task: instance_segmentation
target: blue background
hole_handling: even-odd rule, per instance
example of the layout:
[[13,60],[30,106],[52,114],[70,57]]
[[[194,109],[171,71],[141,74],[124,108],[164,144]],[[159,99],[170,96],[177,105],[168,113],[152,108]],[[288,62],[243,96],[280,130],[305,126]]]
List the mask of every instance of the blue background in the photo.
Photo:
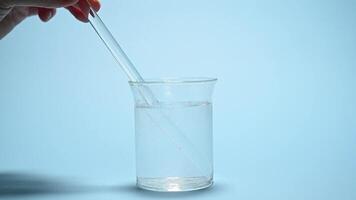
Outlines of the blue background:
[[136,199],[155,198],[216,199],[356,199],[356,1],[281,0],[265,1],[208,1],[196,0],[166,1],[162,0],[138,1],[113,1],[103,1],[100,15],[144,77],[163,77],[210,76],[219,78],[214,95],[214,125],[215,187],[206,191],[181,194],[160,194],[135,190],[134,134],[133,98],[124,75],[90,26],[76,21],[64,10],[59,10],[56,17],[45,25],[36,17],[28,18],[0,43],[0,199],[18,198],[57,199],[60,194],[62,199]]

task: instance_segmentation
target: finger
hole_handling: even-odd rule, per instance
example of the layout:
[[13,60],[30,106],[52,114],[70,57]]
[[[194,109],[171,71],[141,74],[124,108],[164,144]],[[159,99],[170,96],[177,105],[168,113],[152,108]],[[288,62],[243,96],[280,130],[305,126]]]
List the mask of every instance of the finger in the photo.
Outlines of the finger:
[[13,28],[27,17],[38,13],[38,9],[33,7],[15,7],[17,8],[13,8],[9,14],[0,22],[0,39],[2,38],[13,29]]
[[97,13],[100,9],[101,5],[99,0],[88,0],[89,3],[91,8],[93,8]]
[[91,8],[95,10],[96,12],[100,10],[101,5],[99,0],[79,0],[78,3],[72,6],[79,8],[82,12],[83,10],[84,14],[89,13],[89,9]]
[[8,0],[7,1],[3,1],[1,4],[1,6],[7,8],[5,7],[24,6],[45,7],[46,8],[56,8],[70,6],[75,4],[79,1],[77,0],[10,0],[12,1]]
[[79,0],[79,2],[75,5],[74,6],[80,9],[86,18],[88,18],[90,7],[90,6],[87,0]]
[[73,6],[69,6],[71,7],[66,7],[66,9],[68,9],[75,18],[83,22],[88,22],[88,18],[84,15],[80,9]]
[[80,1],[76,4],[71,7],[73,7],[82,12],[81,19],[84,16],[85,19],[81,20],[82,21],[89,22],[88,17],[90,10],[90,8],[92,8],[96,11],[98,11],[100,8],[100,4],[99,0],[78,0]]
[[54,17],[56,15],[57,11],[58,10],[54,8],[53,10],[52,8],[52,16],[51,14],[52,17],[50,19]]
[[11,7],[7,8],[3,7],[0,6],[0,21],[1,21],[11,12],[12,8]]
[[48,21],[55,15],[56,11],[55,9],[51,8],[38,8],[38,15],[40,19],[44,22],[47,22]]

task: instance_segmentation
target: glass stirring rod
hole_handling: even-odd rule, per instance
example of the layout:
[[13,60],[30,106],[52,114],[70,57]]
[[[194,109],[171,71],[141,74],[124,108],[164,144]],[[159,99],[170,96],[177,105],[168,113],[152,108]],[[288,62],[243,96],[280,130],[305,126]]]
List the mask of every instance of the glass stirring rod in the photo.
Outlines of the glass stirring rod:
[[[88,18],[89,22],[110,52],[116,61],[128,77],[129,80],[135,82],[143,82],[144,80],[138,72],[137,70],[114,37],[94,10],[91,7],[89,10],[89,14]],[[151,105],[159,102],[154,96],[151,91],[147,88],[142,88],[140,91],[141,95],[147,104]]]
[[[159,115],[153,116],[149,113],[147,113],[152,122],[156,124],[161,130],[163,132],[169,136],[173,144],[184,153],[189,160],[201,171],[206,171],[205,167],[206,165],[200,165],[197,163],[204,163],[208,162],[206,157],[203,153],[199,151],[186,135],[165,113],[161,112],[160,111]],[[91,25],[122,69],[123,69],[130,81],[137,82],[144,82],[144,80],[138,72],[137,70],[116,40],[97,14],[91,7],[90,9],[88,18]],[[159,105],[159,101],[155,97],[149,87],[142,86],[139,91],[144,101],[149,105]]]
[[89,14],[88,18],[90,23],[98,35],[104,43],[120,66],[124,71],[128,77],[130,81],[133,81],[138,82],[143,81],[143,79],[127,56],[106,26],[104,24],[100,18],[92,8],[90,8]]

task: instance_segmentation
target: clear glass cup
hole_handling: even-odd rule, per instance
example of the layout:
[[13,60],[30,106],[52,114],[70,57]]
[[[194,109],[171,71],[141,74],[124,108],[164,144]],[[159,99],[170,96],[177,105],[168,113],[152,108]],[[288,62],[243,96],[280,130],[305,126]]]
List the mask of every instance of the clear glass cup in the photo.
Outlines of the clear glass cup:
[[[136,154],[136,163],[137,185],[139,188],[156,191],[188,191],[202,189],[210,186],[213,182],[213,144],[212,121],[212,102],[211,98],[214,86],[217,80],[213,78],[184,78],[170,79],[145,80],[145,82],[129,82],[135,99],[135,132]],[[153,103],[148,103],[144,96],[148,93],[154,97],[157,102]]]

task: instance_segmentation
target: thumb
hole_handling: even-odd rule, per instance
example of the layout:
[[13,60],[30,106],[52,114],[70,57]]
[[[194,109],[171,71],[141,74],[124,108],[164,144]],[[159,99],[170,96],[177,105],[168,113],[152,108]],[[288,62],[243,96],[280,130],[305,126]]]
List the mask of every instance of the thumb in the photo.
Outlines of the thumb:
[[48,8],[52,8],[65,7],[73,5],[77,3],[79,1],[77,0],[4,0],[1,6],[4,7],[24,6],[43,7]]

